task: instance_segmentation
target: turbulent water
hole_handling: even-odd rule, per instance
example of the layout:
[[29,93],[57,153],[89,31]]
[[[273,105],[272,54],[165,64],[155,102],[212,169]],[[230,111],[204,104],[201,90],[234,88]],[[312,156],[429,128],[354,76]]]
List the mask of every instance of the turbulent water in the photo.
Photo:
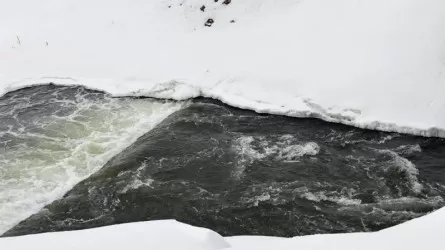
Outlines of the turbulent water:
[[[363,130],[313,119],[302,119],[260,114],[230,107],[211,100],[198,99],[188,104],[155,101],[148,99],[113,99],[104,94],[79,87],[41,86],[10,93],[1,99],[0,142],[5,145],[0,153],[0,229],[4,230],[29,215],[34,214],[7,232],[6,236],[52,231],[80,229],[126,222],[172,218],[194,225],[210,228],[224,235],[254,234],[284,236],[342,232],[373,231],[388,227],[425,214],[445,205],[445,140]],[[36,213],[39,209],[67,191],[65,195]],[[75,183],[87,177],[69,190]]]
[[159,122],[173,112],[179,109],[181,105],[177,103],[168,103],[144,99],[132,99],[126,98],[114,99],[100,92],[88,90],[81,87],[58,87],[51,85],[29,88],[9,93],[0,99],[0,234],[21,220],[40,210],[43,206],[60,197],[78,182],[102,167],[110,158],[121,151]]

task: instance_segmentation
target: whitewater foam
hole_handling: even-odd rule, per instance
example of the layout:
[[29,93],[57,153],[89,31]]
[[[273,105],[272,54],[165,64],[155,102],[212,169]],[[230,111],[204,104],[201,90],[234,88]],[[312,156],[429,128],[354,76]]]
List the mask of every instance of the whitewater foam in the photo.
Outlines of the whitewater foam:
[[[144,186],[153,188],[152,185],[154,183],[154,179],[150,178],[142,178],[141,173],[141,171],[145,168],[147,168],[147,164],[145,162],[141,164],[141,165],[135,172],[134,179],[128,184],[119,191],[121,193],[126,193],[128,190],[137,189],[140,187]],[[124,173],[120,173],[121,176],[123,174],[127,172],[125,172]]]
[[298,139],[291,135],[283,135],[281,136],[275,136],[272,138],[267,138],[263,136],[241,136],[234,141],[232,147],[238,156],[238,161],[235,168],[232,173],[232,176],[237,179],[241,178],[244,171],[247,165],[255,161],[270,157],[277,161],[289,161],[287,162],[298,161],[301,157],[308,156],[314,156],[318,154],[320,150],[320,146],[314,142],[299,142]]
[[305,187],[301,187],[303,188],[298,188],[293,191],[296,194],[300,197],[312,201],[320,202],[322,201],[326,201],[333,202],[339,205],[346,206],[357,205],[361,204],[361,200],[352,198],[354,193],[355,193],[355,190],[351,189],[346,190],[346,192],[328,191],[311,192]]
[[406,158],[405,158],[401,156],[395,152],[394,151],[385,149],[386,150],[376,150],[379,152],[383,154],[387,155],[391,157],[390,165],[386,168],[389,170],[393,167],[397,168],[399,172],[404,173],[405,176],[408,180],[411,187],[411,190],[415,193],[419,193],[423,190],[423,186],[419,181],[417,177],[419,175],[419,171],[413,163]]
[[[0,234],[62,195],[80,181],[96,171],[112,157],[134,142],[140,136],[144,134],[169,115],[182,107],[182,103],[162,102],[146,99],[119,99],[107,97],[94,100],[89,99],[78,93],[74,98],[58,99],[55,93],[52,99],[38,100],[30,100],[31,96],[27,96],[22,100],[13,100],[20,105],[13,105],[12,100],[6,100],[13,110],[0,115],[0,119],[11,117],[16,121],[16,125],[10,125],[8,130],[0,132],[0,145],[4,145],[4,150],[0,156],[0,226]],[[28,116],[29,121],[19,116]],[[50,112],[42,115],[41,112]]]
[[403,155],[411,155],[415,153],[418,153],[422,152],[420,145],[416,144],[414,145],[404,145],[400,146],[393,150],[397,153]]

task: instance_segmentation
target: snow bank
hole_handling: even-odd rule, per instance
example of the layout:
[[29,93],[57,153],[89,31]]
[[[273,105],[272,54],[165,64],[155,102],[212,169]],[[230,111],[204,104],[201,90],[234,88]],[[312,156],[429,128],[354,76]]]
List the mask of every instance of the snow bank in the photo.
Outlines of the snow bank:
[[[215,1],[193,0],[127,1],[121,0],[79,0],[43,1],[18,0],[0,2],[0,93],[32,84],[52,82],[60,84],[81,84],[117,95],[141,95],[164,98],[181,99],[203,96],[219,99],[231,105],[263,112],[301,117],[309,116],[359,127],[424,135],[445,137],[445,11],[445,1],[441,0],[255,0],[233,1],[227,5]],[[209,18],[215,20],[211,28],[204,25]]]
[[364,250],[373,250],[377,249],[386,250],[403,250],[432,249],[441,249],[443,233],[445,229],[445,209],[441,209],[426,216],[409,221],[405,223],[379,232],[371,233],[338,234],[324,235],[317,235],[297,237],[290,239],[283,239],[271,237],[245,236],[231,237],[226,240],[232,245],[232,249],[274,249],[285,250],[289,249],[322,250],[328,249],[337,250],[355,250],[359,249]]
[[114,250],[130,249],[135,250],[139,250],[154,249],[159,250],[186,249],[195,250],[204,249],[208,250],[213,249],[222,249],[230,246],[220,235],[210,230],[191,226],[172,220],[167,220],[163,221],[140,222],[136,223],[123,224],[106,227],[77,231],[73,231],[53,233],[6,238],[0,238],[0,249],[15,250],[33,249],[34,250],[58,250],[62,249],[69,250],[95,250],[99,249]]
[[37,250],[76,249],[90,250],[97,249],[120,250],[129,248],[133,250],[144,249],[168,250],[179,249],[191,249],[195,250],[202,249],[268,249],[285,250],[289,249],[322,250],[328,249],[351,250],[361,249],[366,250],[398,250],[439,249],[443,245],[442,238],[445,227],[445,208],[431,214],[379,232],[369,233],[318,235],[297,237],[288,239],[284,238],[260,236],[241,236],[224,238],[212,231],[207,229],[194,227],[171,220],[131,223],[78,231],[51,233],[5,238],[0,238],[0,249],[17,250],[30,249]]

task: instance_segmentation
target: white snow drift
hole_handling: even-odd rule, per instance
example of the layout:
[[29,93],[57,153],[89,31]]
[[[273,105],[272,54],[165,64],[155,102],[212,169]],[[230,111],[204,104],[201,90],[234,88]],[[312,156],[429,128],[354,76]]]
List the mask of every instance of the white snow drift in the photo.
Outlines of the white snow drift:
[[[62,84],[81,84],[117,95],[141,95],[165,98],[184,99],[199,96],[216,98],[232,105],[257,111],[301,117],[312,116],[335,122],[375,129],[445,137],[445,0],[253,0],[233,1],[225,6],[222,1],[188,0],[129,1],[121,0],[40,0],[0,0],[0,93],[28,85],[51,82]],[[215,20],[211,28],[203,25],[209,18]]]
[[171,220],[131,223],[78,231],[51,233],[5,238],[0,238],[0,249],[17,250],[29,249],[38,250],[57,250],[61,249],[70,250],[95,250],[99,249],[116,250],[128,249],[137,250],[155,249],[162,250],[187,249],[191,250],[234,249],[264,249],[287,250],[301,249],[308,250],[355,250],[359,249],[364,250],[407,250],[430,249],[442,249],[443,241],[443,233],[445,229],[445,208],[431,214],[379,232],[371,233],[338,234],[328,235],[318,235],[289,238],[284,238],[260,236],[249,236],[223,237],[213,231],[207,229],[194,227]]

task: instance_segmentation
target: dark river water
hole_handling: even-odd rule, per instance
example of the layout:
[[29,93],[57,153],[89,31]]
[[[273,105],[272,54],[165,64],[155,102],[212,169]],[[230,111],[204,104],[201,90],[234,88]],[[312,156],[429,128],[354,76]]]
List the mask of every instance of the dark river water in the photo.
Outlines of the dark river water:
[[[128,147],[116,154],[93,174],[76,185],[64,195],[6,232],[3,236],[10,236],[53,231],[74,230],[128,222],[175,218],[188,224],[210,228],[223,235],[259,235],[290,236],[325,233],[355,232],[380,230],[426,214],[445,205],[445,140],[366,130],[330,123],[315,119],[304,119],[260,114],[231,107],[210,99],[196,99],[185,103],[175,112]],[[65,93],[64,100],[70,100],[73,91],[91,92],[89,102],[102,103],[108,95],[78,87],[63,87],[47,86],[40,89]],[[158,103],[159,107],[179,104],[166,101],[126,98],[125,102],[137,102]],[[63,113],[65,108],[43,103],[39,108],[40,112]],[[4,105],[1,112],[12,109],[11,105]],[[24,96],[30,92],[23,89]],[[36,88],[31,91],[42,91]]]

